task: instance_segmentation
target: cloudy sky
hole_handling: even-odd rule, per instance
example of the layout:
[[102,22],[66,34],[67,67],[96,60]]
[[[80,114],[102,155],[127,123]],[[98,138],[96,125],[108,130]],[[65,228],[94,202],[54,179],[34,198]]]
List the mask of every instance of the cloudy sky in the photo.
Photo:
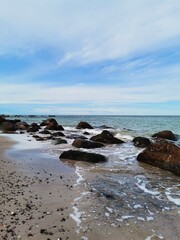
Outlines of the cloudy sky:
[[64,0],[0,0],[0,113],[13,114],[118,114],[127,115],[131,114],[142,115],[180,115],[180,0],[174,0]]

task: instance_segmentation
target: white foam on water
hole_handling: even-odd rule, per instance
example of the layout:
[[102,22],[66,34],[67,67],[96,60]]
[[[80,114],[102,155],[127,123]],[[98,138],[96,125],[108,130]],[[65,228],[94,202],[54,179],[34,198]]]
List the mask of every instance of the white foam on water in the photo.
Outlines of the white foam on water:
[[73,186],[76,186],[80,184],[80,182],[84,181],[84,179],[80,173],[81,172],[81,168],[77,166],[76,167],[75,173],[77,174],[78,178],[75,185]]
[[82,192],[80,196],[80,197],[75,198],[73,204],[73,213],[70,214],[70,217],[76,222],[77,228],[76,232],[79,233],[80,231],[80,229],[84,229],[81,225],[81,221],[82,223],[81,219],[83,214],[85,214],[85,212],[80,212],[77,206],[77,204],[81,199],[84,196],[88,194],[90,194],[90,192]]
[[[167,189],[165,192],[166,195],[169,201],[172,202],[178,206],[180,206],[180,184],[176,185],[174,187],[168,188]],[[171,196],[173,195],[177,196],[175,197]]]
[[150,240],[154,237],[158,237],[160,239],[164,239],[162,235],[158,235],[154,234],[152,235],[147,237],[145,240]]
[[138,183],[136,183],[137,186],[146,193],[156,196],[156,195],[160,195],[160,192],[156,191],[152,191],[146,188],[147,183],[150,183],[147,181],[143,181],[139,179],[137,179],[138,181]]
[[121,217],[123,219],[121,220],[126,220],[132,218],[134,218],[134,216],[130,215],[125,215]]
[[134,209],[141,208],[142,208],[142,205],[138,204],[136,204],[135,206],[134,204]]
[[119,139],[129,140],[132,141],[134,137],[133,137],[130,135],[120,133],[116,133],[114,136]]
[[105,216],[108,217],[111,215],[107,212],[105,212]]
[[113,213],[113,209],[108,207],[105,208],[111,213]]

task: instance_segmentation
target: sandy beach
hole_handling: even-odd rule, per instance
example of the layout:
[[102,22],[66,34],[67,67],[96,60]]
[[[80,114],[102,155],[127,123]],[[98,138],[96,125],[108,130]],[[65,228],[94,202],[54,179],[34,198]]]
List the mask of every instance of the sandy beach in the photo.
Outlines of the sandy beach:
[[158,214],[148,221],[141,219],[135,220],[130,217],[131,213],[118,221],[116,214],[109,206],[109,199],[100,194],[88,185],[88,180],[95,179],[100,174],[97,172],[89,173],[86,180],[77,172],[78,166],[74,167],[69,164],[60,163],[59,159],[53,158],[46,154],[42,154],[40,149],[30,149],[20,150],[16,147],[17,143],[13,141],[8,137],[0,136],[0,147],[1,159],[0,166],[1,176],[0,174],[1,182],[0,191],[1,195],[0,226],[0,239],[5,240],[13,239],[56,240],[64,240],[68,239],[73,240],[92,240],[96,239],[101,240],[137,240],[135,239],[144,240],[171,239],[176,240],[180,239],[180,234],[179,225],[180,221],[177,209],[169,211],[156,212]]

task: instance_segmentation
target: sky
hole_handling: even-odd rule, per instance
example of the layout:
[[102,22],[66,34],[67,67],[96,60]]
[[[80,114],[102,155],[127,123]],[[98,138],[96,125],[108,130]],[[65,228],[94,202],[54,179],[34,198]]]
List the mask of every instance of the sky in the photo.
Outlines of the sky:
[[61,115],[72,114],[82,115],[87,114],[132,115],[180,115],[180,0],[174,0],[67,0],[0,0],[0,114],[56,114]]

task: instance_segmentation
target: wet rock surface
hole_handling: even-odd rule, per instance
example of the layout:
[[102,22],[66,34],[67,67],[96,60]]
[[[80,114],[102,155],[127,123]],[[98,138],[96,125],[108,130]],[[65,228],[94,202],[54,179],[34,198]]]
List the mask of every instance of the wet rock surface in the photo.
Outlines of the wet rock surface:
[[104,162],[106,161],[106,157],[102,155],[98,154],[85,152],[74,150],[68,150],[70,151],[66,151],[61,154],[59,158],[63,160],[67,160],[82,161],[93,163]]
[[77,138],[77,139],[74,140],[72,144],[74,147],[81,148],[91,149],[96,148],[100,148],[105,146],[103,144],[90,141]]
[[171,143],[164,141],[159,141],[159,142],[151,144],[151,145],[137,156],[137,160],[151,165],[156,166],[165,170],[171,171],[172,172],[180,176],[180,147],[177,146]]
[[92,137],[89,139],[92,141],[103,143],[108,144],[120,144],[125,142],[119,139],[114,137],[109,131],[105,130],[102,133]]
[[151,143],[151,142],[148,138],[142,137],[137,137],[133,139],[133,142],[134,146],[141,148],[143,148],[148,147]]
[[170,131],[168,130],[163,130],[165,131],[161,131],[152,135],[152,137],[165,139],[175,141],[176,139],[175,135]]
[[93,129],[93,128],[89,123],[81,121],[81,123],[80,121],[76,127],[76,129]]

